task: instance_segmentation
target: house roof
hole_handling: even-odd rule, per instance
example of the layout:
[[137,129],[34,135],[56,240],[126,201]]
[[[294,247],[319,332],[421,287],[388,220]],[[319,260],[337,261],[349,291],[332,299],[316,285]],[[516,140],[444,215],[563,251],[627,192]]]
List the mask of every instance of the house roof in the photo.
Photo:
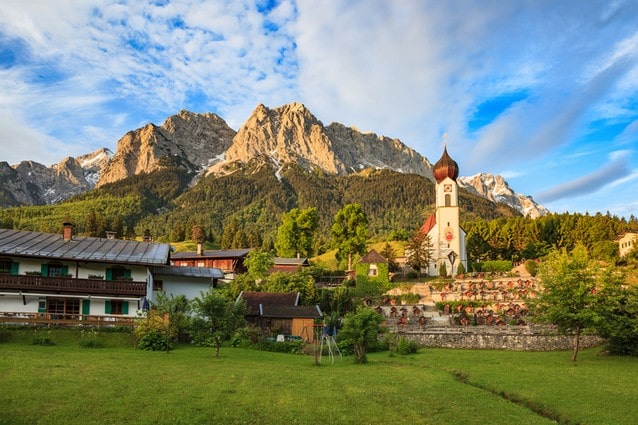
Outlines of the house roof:
[[65,240],[61,234],[44,233],[40,232],[0,229],[0,255],[6,255],[64,260],[130,264],[149,265],[159,265],[168,264],[170,245],[164,244],[102,238],[75,236],[69,240]]
[[309,264],[308,258],[293,258],[275,257],[273,260],[275,266],[280,265],[289,265],[304,266],[308,266]]
[[281,293],[259,292],[244,292],[242,291],[238,297],[237,300],[243,299],[246,303],[248,307],[250,315],[259,315],[260,311],[260,305],[265,305],[269,306],[273,305],[282,306],[297,306],[299,299],[299,293]]
[[169,276],[198,277],[216,279],[220,279],[224,278],[224,274],[221,269],[217,268],[201,267],[170,266],[156,266],[151,269],[151,273],[153,274]]
[[260,317],[281,318],[320,318],[324,316],[317,305],[313,306],[291,306],[269,305],[260,305]]
[[201,255],[198,255],[196,251],[175,252],[171,254],[171,259],[181,259],[204,258],[210,258],[214,259],[227,258],[245,258],[251,250],[249,249],[236,249],[232,250],[204,250]]
[[377,263],[386,263],[389,261],[375,250],[373,249],[372,249],[359,260],[360,263],[366,263],[370,264]]

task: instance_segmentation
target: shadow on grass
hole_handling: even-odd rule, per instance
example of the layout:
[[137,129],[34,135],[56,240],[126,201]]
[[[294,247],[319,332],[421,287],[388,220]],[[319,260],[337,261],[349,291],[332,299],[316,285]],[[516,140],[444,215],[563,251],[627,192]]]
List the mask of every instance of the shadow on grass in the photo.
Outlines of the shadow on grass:
[[467,373],[457,370],[453,370],[449,372],[457,381],[481,390],[486,391],[499,397],[505,400],[523,407],[542,417],[556,422],[562,425],[580,425],[579,422],[573,421],[569,419],[549,408],[539,403],[522,398],[515,394],[504,391],[497,388],[492,388],[478,382],[472,381]]

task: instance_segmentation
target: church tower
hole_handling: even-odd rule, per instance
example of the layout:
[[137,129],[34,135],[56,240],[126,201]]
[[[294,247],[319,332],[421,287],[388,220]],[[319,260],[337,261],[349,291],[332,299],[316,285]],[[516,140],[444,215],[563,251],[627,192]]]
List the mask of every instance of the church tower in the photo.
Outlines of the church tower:
[[444,263],[447,274],[453,276],[457,274],[459,265],[463,263],[463,267],[467,272],[467,260],[465,242],[465,233],[460,226],[460,213],[458,199],[459,187],[457,181],[459,173],[459,166],[449,155],[445,146],[442,156],[435,164],[432,170],[436,185],[436,208],[433,219],[429,220],[431,224],[427,232],[432,243],[433,253],[432,263],[428,271],[430,275],[439,275],[441,267]]

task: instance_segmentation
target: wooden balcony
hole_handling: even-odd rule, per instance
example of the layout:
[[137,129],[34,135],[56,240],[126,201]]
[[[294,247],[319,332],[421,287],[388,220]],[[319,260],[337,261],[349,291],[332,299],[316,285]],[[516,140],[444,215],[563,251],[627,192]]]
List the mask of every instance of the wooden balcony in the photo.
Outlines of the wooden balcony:
[[141,297],[146,295],[146,282],[124,281],[109,281],[98,279],[83,279],[67,277],[50,277],[23,275],[18,275],[0,274],[0,290],[21,291],[26,293],[79,294],[118,296],[132,296]]
[[0,312],[0,323],[19,325],[45,325],[68,326],[76,326],[80,325],[87,326],[106,326],[110,327],[117,326],[134,326],[136,318],[128,316],[112,315],[95,316],[75,314],[45,313],[22,313]]

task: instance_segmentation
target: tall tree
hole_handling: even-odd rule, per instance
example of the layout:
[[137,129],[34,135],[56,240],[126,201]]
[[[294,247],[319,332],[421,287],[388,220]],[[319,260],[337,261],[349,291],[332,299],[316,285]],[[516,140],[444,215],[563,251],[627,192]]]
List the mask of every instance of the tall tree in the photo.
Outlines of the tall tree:
[[346,205],[335,215],[333,224],[331,228],[331,235],[337,248],[337,259],[341,261],[347,257],[348,270],[352,270],[352,258],[353,254],[365,254],[366,244],[369,232],[367,216],[359,204],[354,203]]
[[319,225],[319,219],[316,206],[305,209],[301,209],[295,208],[282,216],[282,223],[278,230],[275,245],[278,255],[285,257],[299,256],[309,257],[313,255],[314,237]]
[[600,316],[596,307],[596,282],[594,269],[591,265],[586,249],[583,245],[577,245],[570,255],[565,251],[554,251],[550,253],[547,260],[540,265],[539,276],[543,289],[537,299],[530,299],[530,306],[536,320],[556,325],[561,333],[573,335],[573,349],[571,359],[575,362],[579,350],[581,333],[587,329],[593,329],[599,320]]
[[416,272],[420,274],[422,268],[427,268],[432,261],[433,251],[433,245],[430,236],[418,230],[417,230],[406,247],[406,255],[407,259],[406,264],[412,267]]

